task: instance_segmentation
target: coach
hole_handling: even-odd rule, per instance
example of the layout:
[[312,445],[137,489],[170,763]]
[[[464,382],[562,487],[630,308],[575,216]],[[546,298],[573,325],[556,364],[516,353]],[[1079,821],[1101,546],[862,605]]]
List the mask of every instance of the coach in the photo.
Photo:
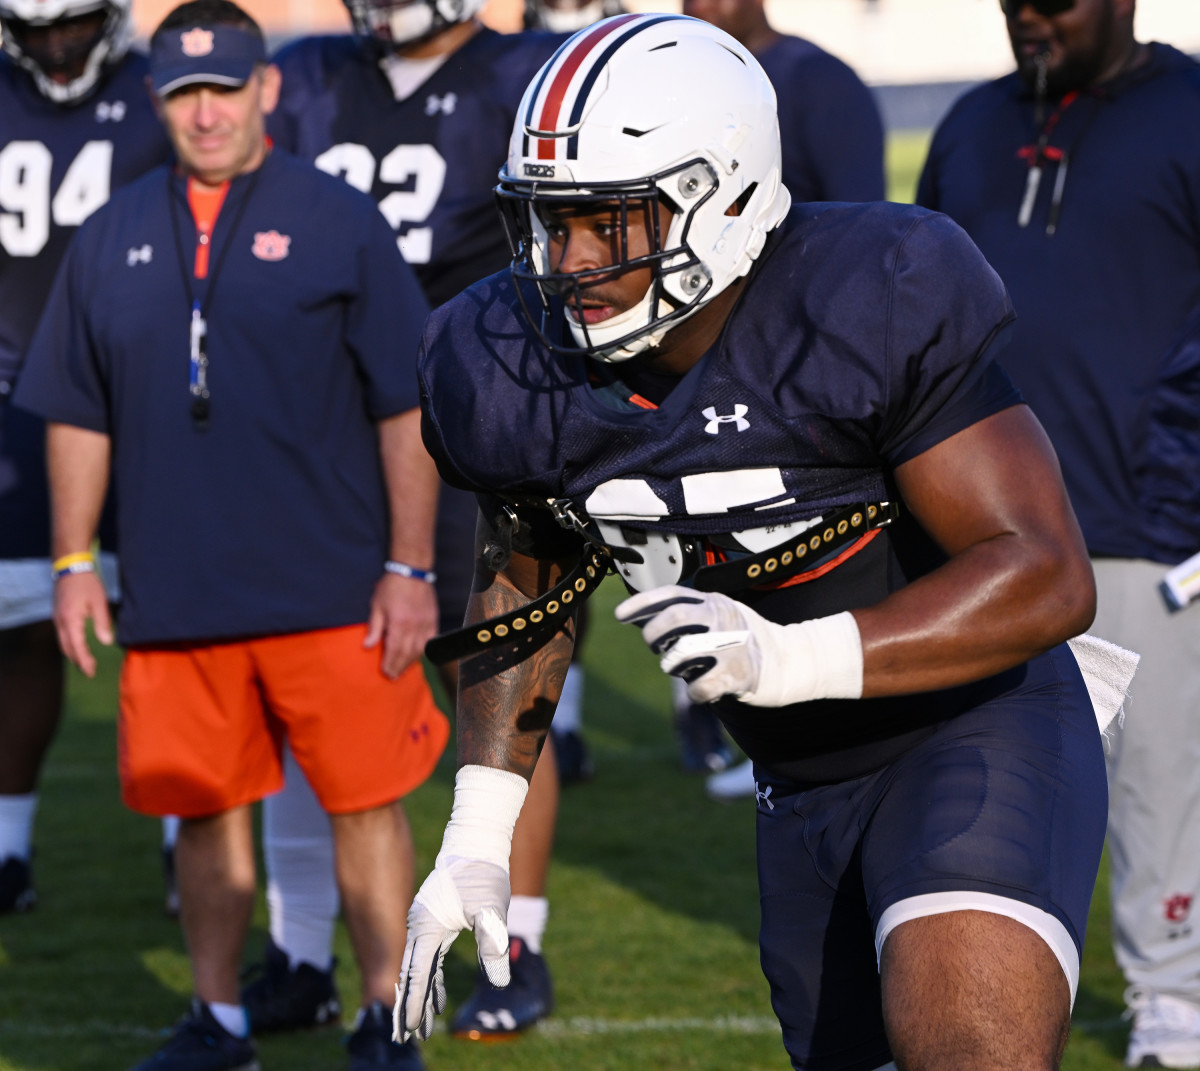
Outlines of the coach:
[[[414,359],[427,305],[375,203],[341,181],[271,147],[263,125],[279,94],[279,71],[266,63],[261,30],[229,0],[192,0],[169,13],[151,40],[151,78],[159,112],[179,159],[120,192],[79,229],[34,340],[16,401],[46,417],[57,581],[55,622],[64,651],[85,673],[95,672],[84,624],[110,642],[108,611],[89,551],[110,471],[117,487],[123,602],[118,639],[128,648],[121,680],[120,771],[124,799],[135,811],[183,816],[177,851],[181,908],[196,990],[192,1016],[145,1067],[186,1067],[194,1046],[226,1052],[230,1068],[253,1059],[236,978],[255,890],[250,804],[280,787],[282,733],[332,819],[342,897],[368,1010],[388,1004],[400,965],[411,879],[411,841],[398,798],[428,776],[449,735],[415,659],[435,627],[431,528],[437,478],[420,444]],[[384,1035],[351,1038],[351,1050],[390,1045],[390,1016]]]

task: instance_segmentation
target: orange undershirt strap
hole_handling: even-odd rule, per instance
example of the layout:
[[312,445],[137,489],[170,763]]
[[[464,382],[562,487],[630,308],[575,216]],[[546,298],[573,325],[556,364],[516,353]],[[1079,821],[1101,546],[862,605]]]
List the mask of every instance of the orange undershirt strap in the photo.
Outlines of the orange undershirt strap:
[[215,189],[200,188],[193,179],[189,178],[187,188],[187,197],[197,230],[197,242],[194,267],[194,276],[199,280],[207,277],[212,232],[230,185],[228,180]]

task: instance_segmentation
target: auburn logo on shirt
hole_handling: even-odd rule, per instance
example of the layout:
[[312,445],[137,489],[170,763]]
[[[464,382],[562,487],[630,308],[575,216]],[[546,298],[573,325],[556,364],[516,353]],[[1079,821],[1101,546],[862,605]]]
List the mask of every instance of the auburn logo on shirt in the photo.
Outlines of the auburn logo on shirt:
[[197,27],[180,33],[180,43],[183,54],[189,57],[199,57],[207,55],[213,51],[214,43],[214,32]]
[[256,232],[252,251],[255,256],[264,261],[278,261],[283,259],[288,255],[291,240],[290,236],[282,235],[274,230],[266,232]]

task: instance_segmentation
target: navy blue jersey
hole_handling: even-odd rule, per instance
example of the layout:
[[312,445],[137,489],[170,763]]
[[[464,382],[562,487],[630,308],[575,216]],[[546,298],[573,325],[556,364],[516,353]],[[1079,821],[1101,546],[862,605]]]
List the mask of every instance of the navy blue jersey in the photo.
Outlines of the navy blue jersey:
[[[705,537],[734,534],[750,549],[786,540],[787,528],[848,503],[894,498],[893,469],[965,428],[1021,399],[990,357],[1013,317],[1004,287],[965,235],[948,218],[907,206],[876,203],[798,205],[759,261],[717,343],[654,411],[615,408],[589,383],[589,360],[553,357],[531,337],[507,272],[484,281],[430,316],[420,361],[426,441],[448,483],[497,495],[571,498],[598,524]],[[810,703],[795,717],[726,701],[718,709],[740,746],[765,767],[798,780],[837,778],[875,766],[903,746],[905,732],[922,732],[980,697],[1012,686],[1022,671],[930,697]],[[769,619],[786,623],[874,603],[941,560],[929,541],[905,519],[817,581],[740,596]]]
[[412,96],[398,102],[386,77],[362,43],[350,36],[305,38],[284,48],[275,59],[283,74],[283,96],[267,128],[278,143],[371,195],[397,234],[402,253],[415,270],[431,304],[435,306],[509,262],[510,253],[492,191],[503,162],[523,89],[564,37],[540,33],[502,34],[483,28],[448,58]]
[[884,134],[881,117],[872,93],[847,64],[805,39],[785,35],[756,56],[777,94],[782,150],[782,180],[795,201],[858,201],[881,200],[885,197]]
[[[1030,187],[1029,150],[1036,140],[1033,98],[1015,74],[975,89],[959,101],[936,133],[917,196],[921,203],[949,214],[968,232],[1010,288],[1019,318],[1003,363],[1045,426],[1061,458],[1068,490],[1091,553],[1175,563],[1200,548],[1200,483],[1181,484],[1180,471],[1195,472],[1200,444],[1200,394],[1178,389],[1180,353],[1171,351],[1191,312],[1200,306],[1200,140],[1180,133],[1200,128],[1200,66],[1173,48],[1154,44],[1149,63],[1071,101],[1058,116],[1049,146],[1069,160],[1048,162],[1031,202],[1028,225],[1021,226],[1017,215]],[[1055,227],[1050,226],[1056,186],[1061,196]]]
[[[82,226],[68,251],[21,377],[15,400],[46,418],[106,433],[112,440],[124,603],[118,628],[125,644],[191,641],[342,626],[364,621],[387,552],[388,520],[375,421],[414,408],[418,397],[413,364],[427,304],[371,199],[277,149],[257,171],[234,178],[213,233],[208,279],[189,279],[197,242],[182,177],[162,167],[123,190]],[[211,418],[206,429],[193,421],[189,383],[192,294],[206,306]]]
[[13,411],[7,403],[59,264],[75,229],[117,189],[170,157],[169,143],[153,110],[144,82],[148,64],[143,56],[131,53],[103,78],[94,94],[72,107],[52,103],[38,92],[31,77],[0,53],[0,558],[47,556],[49,552],[49,526],[43,451],[44,428],[33,415]]

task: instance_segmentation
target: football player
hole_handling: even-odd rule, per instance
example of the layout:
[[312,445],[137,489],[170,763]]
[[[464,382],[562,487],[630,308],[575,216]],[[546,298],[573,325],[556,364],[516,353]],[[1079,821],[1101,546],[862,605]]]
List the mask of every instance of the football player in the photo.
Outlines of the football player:
[[616,16],[574,36],[529,84],[498,190],[515,250],[511,265],[430,314],[419,361],[426,442],[445,479],[480,496],[482,551],[466,628],[435,643],[461,660],[455,803],[433,871],[414,898],[396,1015],[397,1036],[428,1035],[445,1002],[442,960],[459,931],[473,928],[479,957],[494,983],[507,981],[508,848],[574,643],[574,608],[612,565],[635,595],[617,608],[698,702],[710,702],[756,767],[762,963],[794,1068],[1055,1068],[1065,1043],[1106,819],[1106,778],[1098,722],[1068,639],[1087,628],[1095,609],[1092,573],[1049,441],[995,359],[1014,314],[1003,285],[976,248],[948,218],[898,203],[793,203],[783,186],[775,92],[749,50],[711,25],[678,14]]
[[[542,33],[505,35],[485,27],[476,17],[484,0],[349,0],[354,35],[309,37],[287,45],[275,58],[284,78],[281,102],[268,123],[274,141],[374,197],[433,307],[508,262],[507,237],[495,211],[493,189],[524,84],[564,38]],[[336,1008],[330,950],[337,905],[327,826],[292,764],[285,788],[264,806],[264,839],[272,933],[261,978],[247,987],[244,997],[255,1031],[297,1028],[327,1018]],[[480,976],[474,994],[459,1009],[452,1026],[457,1037],[479,1039],[514,1034],[549,1013],[552,1003],[551,979],[540,949],[549,910],[544,888],[559,799],[553,749],[548,749],[515,850],[512,961],[515,984],[501,993]],[[439,514],[437,558],[438,591],[443,627],[461,626],[471,581],[476,510],[472,496],[444,488]],[[586,757],[576,750],[577,772],[586,777]],[[451,667],[444,680],[452,695],[455,682]]]
[[[53,592],[42,421],[9,405],[26,351],[64,251],[75,228],[121,186],[168,158],[168,143],[145,90],[146,58],[128,50],[132,36],[129,0],[0,0],[0,327],[0,912],[27,910],[36,902],[30,863],[39,771],[61,716],[64,667],[51,620]],[[100,564],[111,596],[117,598],[115,561],[107,553]]]

